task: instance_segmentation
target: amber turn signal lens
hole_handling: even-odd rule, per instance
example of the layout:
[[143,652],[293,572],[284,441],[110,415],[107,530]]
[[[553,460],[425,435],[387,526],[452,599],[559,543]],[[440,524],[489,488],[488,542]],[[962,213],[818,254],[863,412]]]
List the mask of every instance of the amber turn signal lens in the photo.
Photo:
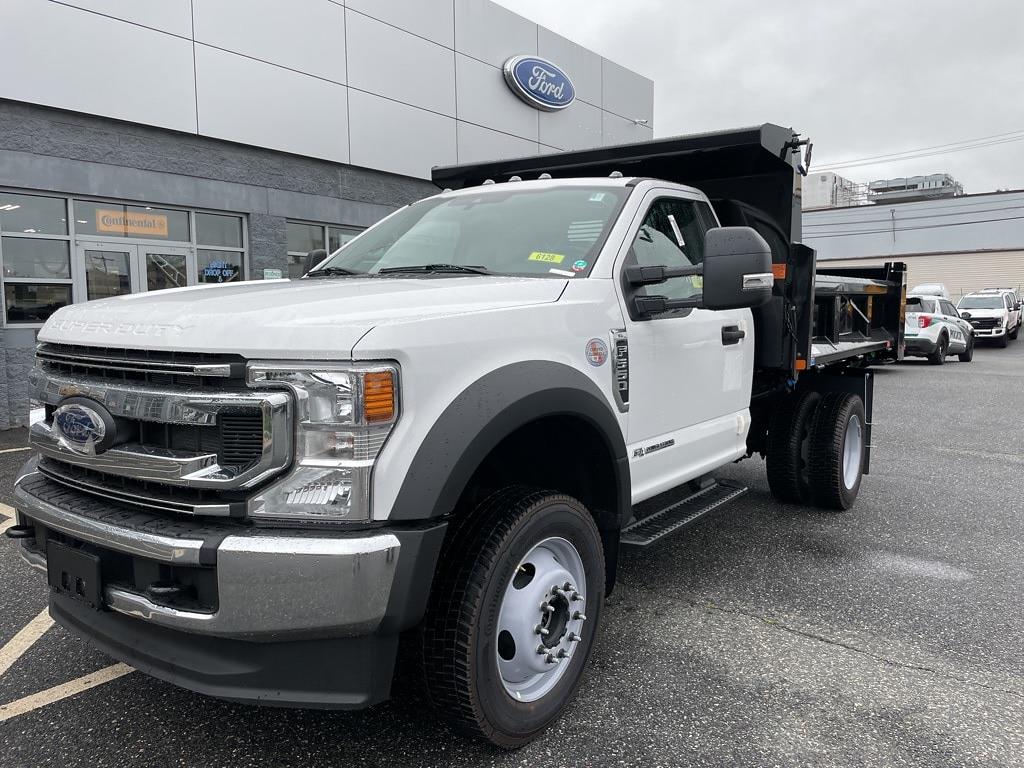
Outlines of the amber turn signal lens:
[[395,415],[395,403],[394,376],[392,371],[369,371],[364,375],[363,386],[363,415],[366,423],[377,423],[391,421]]

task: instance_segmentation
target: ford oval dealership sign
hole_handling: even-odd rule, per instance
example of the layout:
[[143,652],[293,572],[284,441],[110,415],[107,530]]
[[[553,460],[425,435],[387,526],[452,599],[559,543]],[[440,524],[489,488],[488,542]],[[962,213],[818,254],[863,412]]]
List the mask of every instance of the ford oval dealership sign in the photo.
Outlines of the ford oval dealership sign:
[[504,76],[511,90],[526,103],[540,110],[555,111],[568,107],[575,100],[575,90],[571,80],[561,69],[546,59],[528,55],[509,58],[505,63],[503,68]]

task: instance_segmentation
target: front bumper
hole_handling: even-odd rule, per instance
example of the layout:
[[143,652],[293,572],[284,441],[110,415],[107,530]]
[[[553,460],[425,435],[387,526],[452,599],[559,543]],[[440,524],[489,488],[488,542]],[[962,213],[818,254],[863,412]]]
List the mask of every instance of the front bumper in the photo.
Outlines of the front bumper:
[[[55,619],[91,639],[100,649],[142,670],[197,691],[233,699],[305,706],[359,706],[386,698],[399,632],[421,620],[446,525],[376,529],[353,533],[255,528],[238,522],[190,520],[146,512],[75,491],[31,471],[19,478],[14,490],[20,524],[34,527],[35,537],[21,540],[21,555],[32,565],[45,571],[47,541],[52,539],[93,552],[118,569],[103,569],[103,610],[96,610],[54,591],[50,609]],[[177,579],[189,584],[205,584],[208,605],[186,605],[154,596],[146,585],[157,580]],[[329,657],[332,670],[322,669]]]
[[998,338],[1008,334],[1008,329],[1002,326],[998,326],[994,328],[984,328],[974,327],[973,331],[976,338]]

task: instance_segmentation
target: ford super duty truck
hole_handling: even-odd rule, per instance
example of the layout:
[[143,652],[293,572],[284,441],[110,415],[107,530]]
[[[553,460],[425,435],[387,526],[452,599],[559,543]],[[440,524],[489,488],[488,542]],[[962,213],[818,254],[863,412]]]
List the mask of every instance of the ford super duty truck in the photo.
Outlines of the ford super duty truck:
[[46,573],[55,621],[141,671],[199,692],[238,701],[301,707],[363,708],[389,696],[400,637],[413,649],[435,710],[462,730],[510,748],[533,739],[560,714],[581,680],[623,548],[649,546],[736,498],[746,489],[711,477],[715,469],[755,453],[764,456],[769,488],[780,501],[842,511],[852,505],[869,466],[872,423],[872,365],[902,356],[905,282],[902,265],[816,274],[814,252],[800,243],[800,138],[788,129],[766,126],[434,171],[440,194],[402,208],[331,255],[303,278],[193,287],[109,299],[63,308],[40,331],[31,385],[46,414],[30,428],[33,455],[16,482],[17,525],[9,529],[25,561]]

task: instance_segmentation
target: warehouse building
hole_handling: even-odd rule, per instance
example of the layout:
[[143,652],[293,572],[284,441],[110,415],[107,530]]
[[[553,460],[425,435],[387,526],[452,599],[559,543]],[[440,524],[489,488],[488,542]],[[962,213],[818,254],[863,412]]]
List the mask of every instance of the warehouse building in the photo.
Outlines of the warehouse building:
[[653,82],[487,0],[160,0],[6,0],[0,35],[0,255],[4,300],[0,386],[0,428],[24,423],[28,410],[25,382],[38,328],[59,306],[92,299],[208,282],[279,277],[300,272],[307,251],[335,247],[400,206],[436,191],[428,180],[432,166],[650,139],[653,127]]
[[908,264],[910,286],[927,282],[944,282],[954,299],[971,291],[990,286],[1024,288],[1024,189],[894,204],[876,204],[803,212],[803,237],[806,244],[816,249],[819,262],[835,266],[880,265],[886,261],[904,261]]

